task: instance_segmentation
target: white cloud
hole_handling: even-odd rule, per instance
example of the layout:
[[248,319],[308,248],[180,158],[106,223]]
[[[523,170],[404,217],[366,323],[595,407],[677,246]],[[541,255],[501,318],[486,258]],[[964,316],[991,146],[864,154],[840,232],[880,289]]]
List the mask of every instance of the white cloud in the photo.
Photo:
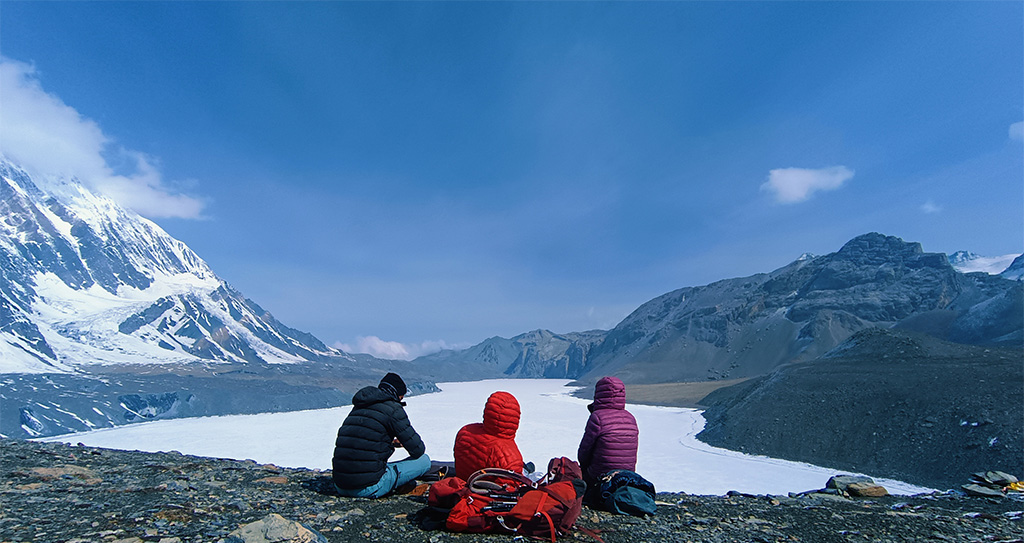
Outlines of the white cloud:
[[1024,141],[1024,121],[1011,124],[1009,128],[1009,139],[1017,141]]
[[920,206],[921,211],[927,214],[933,214],[941,212],[943,208],[935,203],[930,199]]
[[[36,175],[47,177],[76,177],[92,188],[143,215],[152,218],[199,218],[204,203],[193,197],[175,193],[166,185],[152,159],[139,152],[123,149],[105,135],[97,123],[83,116],[56,96],[44,91],[34,66],[0,56],[0,148],[6,157]],[[103,154],[111,151],[121,155],[129,166],[130,173],[123,175],[116,173]]]
[[355,345],[339,342],[334,343],[334,347],[346,352],[367,354],[379,358],[388,359],[409,360],[446,349],[457,349],[466,348],[470,345],[451,345],[442,340],[430,340],[417,344],[409,345],[394,341],[387,341],[375,336],[361,336],[356,339]]
[[773,193],[777,201],[781,203],[798,203],[809,199],[814,192],[837,189],[854,176],[854,171],[842,166],[835,166],[828,168],[818,169],[790,168],[774,169],[769,172],[768,180],[761,186],[761,190],[766,190]]

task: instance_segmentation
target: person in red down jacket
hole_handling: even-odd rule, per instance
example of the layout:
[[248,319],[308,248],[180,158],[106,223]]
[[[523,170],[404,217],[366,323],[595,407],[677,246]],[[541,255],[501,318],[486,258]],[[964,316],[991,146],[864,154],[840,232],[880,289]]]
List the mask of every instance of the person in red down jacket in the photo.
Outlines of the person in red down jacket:
[[507,392],[499,391],[491,394],[485,404],[482,423],[470,423],[461,428],[456,437],[454,447],[455,476],[467,481],[471,474],[483,468],[499,468],[522,473],[524,469],[523,458],[515,441],[520,419],[520,406],[515,397]]
[[577,458],[583,470],[584,476],[589,488],[599,487],[599,480],[607,472],[619,469],[635,471],[637,459],[638,441],[638,429],[635,417],[625,409],[626,400],[625,386],[618,377],[603,377],[595,385],[594,402],[587,406],[591,412],[578,451]]

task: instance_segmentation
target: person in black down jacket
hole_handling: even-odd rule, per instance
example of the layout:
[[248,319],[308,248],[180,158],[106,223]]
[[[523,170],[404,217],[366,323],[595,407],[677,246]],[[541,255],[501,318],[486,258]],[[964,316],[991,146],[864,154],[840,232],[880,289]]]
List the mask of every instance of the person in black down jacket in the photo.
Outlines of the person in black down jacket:
[[[404,381],[396,373],[387,373],[377,387],[364,387],[353,396],[353,408],[338,431],[332,462],[333,467],[332,476],[339,493],[345,496],[379,498],[422,475],[430,469],[430,459],[425,453],[425,445],[411,424],[404,409],[402,400],[407,391]],[[404,447],[409,455],[409,459],[387,463],[397,447]]]

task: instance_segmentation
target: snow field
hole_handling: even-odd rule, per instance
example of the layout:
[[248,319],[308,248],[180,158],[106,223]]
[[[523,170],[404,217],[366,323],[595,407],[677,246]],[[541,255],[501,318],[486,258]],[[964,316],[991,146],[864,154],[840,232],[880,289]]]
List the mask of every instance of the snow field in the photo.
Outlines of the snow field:
[[[134,449],[153,452],[174,450],[187,454],[224,458],[247,459],[284,466],[330,470],[335,434],[351,407],[295,412],[164,420],[46,438],[42,441],[56,441],[119,449]],[[830,476],[843,472],[829,468],[718,449],[702,443],[695,438],[705,424],[699,410],[629,404],[628,409],[638,420],[640,439],[637,471],[653,482],[659,491],[720,495],[732,490],[754,494],[782,494],[822,488]],[[435,460],[453,460],[452,449],[456,433],[463,425],[481,420],[485,400],[493,391],[503,390],[514,394],[521,404],[522,418],[516,441],[525,459],[543,469],[551,457],[566,456],[574,459],[589,413],[587,400],[572,397],[568,381],[511,379],[437,384],[443,392],[406,398],[408,417],[425,442],[428,455]],[[883,478],[874,478],[894,494],[915,494],[932,490]],[[392,459],[405,458],[400,449]]]

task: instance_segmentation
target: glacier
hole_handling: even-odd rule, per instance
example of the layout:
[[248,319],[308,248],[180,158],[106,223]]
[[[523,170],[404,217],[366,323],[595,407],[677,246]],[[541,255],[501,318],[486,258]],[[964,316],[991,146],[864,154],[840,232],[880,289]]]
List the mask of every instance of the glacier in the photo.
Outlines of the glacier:
[[[327,409],[253,415],[237,415],[156,421],[40,439],[49,442],[81,443],[90,446],[155,452],[172,451],[202,456],[253,460],[274,465],[330,470],[335,434],[351,406]],[[839,471],[808,464],[745,454],[709,446],[695,439],[705,423],[699,410],[629,404],[627,408],[637,419],[640,432],[637,471],[652,481],[660,491],[721,495],[732,490],[752,494],[782,494],[822,488],[829,477]],[[550,458],[564,455],[574,459],[589,413],[586,407],[589,401],[570,395],[576,388],[566,379],[501,379],[466,382],[437,383],[441,392],[408,397],[406,410],[414,427],[424,440],[431,459],[451,462],[455,435],[464,424],[480,421],[486,397],[498,389],[515,394],[522,408],[521,424],[516,439],[525,459],[543,467]],[[925,493],[934,490],[885,478],[875,478],[893,494]],[[401,459],[401,449],[394,459]]]

